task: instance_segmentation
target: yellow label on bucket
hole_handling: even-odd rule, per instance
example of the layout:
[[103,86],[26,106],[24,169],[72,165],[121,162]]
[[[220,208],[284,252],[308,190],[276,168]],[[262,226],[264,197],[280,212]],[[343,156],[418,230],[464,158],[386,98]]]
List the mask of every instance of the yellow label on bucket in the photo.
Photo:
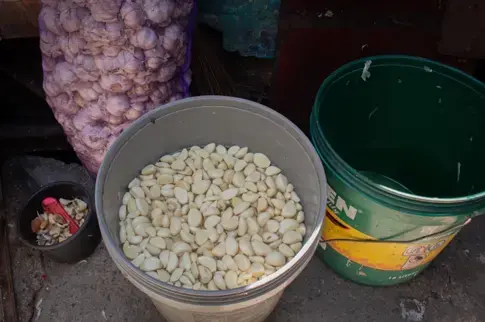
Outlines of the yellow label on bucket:
[[[340,219],[332,210],[327,207],[326,212],[320,245],[324,249],[329,246],[342,255],[352,261],[367,267],[383,270],[406,270],[414,268],[429,262],[439,254],[454,237],[456,233],[449,236],[438,238],[417,243],[410,243],[374,242],[352,241],[354,240],[378,240],[375,238],[365,234],[353,228]],[[335,239],[350,239],[351,241],[330,241]]]

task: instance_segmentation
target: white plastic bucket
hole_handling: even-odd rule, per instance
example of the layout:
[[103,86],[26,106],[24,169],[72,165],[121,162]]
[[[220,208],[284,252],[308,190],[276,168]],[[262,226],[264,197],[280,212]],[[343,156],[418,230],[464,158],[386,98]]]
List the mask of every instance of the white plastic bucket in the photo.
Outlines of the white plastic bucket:
[[[253,102],[237,98],[213,96],[202,96],[177,101],[163,106],[146,114],[124,131],[109,150],[99,171],[96,186],[96,208],[101,232],[108,251],[121,272],[139,289],[151,298],[157,308],[169,321],[200,322],[228,321],[232,322],[249,321],[263,321],[275,307],[284,290],[298,275],[312,258],[318,242],[323,221],[326,201],[326,181],[322,164],[309,140],[293,123],[273,110]],[[304,245],[298,254],[282,268],[267,278],[245,287],[221,291],[199,291],[176,287],[153,278],[136,268],[123,254],[119,240],[118,210],[128,182],[147,164],[152,162],[165,153],[173,152],[192,145],[204,145],[211,142],[226,145],[248,146],[251,150],[265,153],[283,172],[294,186],[302,201],[307,229]]]

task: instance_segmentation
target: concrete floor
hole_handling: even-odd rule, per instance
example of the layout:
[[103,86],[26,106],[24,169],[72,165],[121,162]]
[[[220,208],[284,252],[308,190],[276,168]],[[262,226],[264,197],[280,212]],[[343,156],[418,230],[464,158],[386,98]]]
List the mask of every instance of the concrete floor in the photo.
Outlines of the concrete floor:
[[[483,321],[485,317],[485,217],[475,218],[430,266],[426,271],[409,283],[393,287],[379,288],[364,287],[341,279],[315,257],[305,270],[285,292],[277,307],[268,320],[272,322],[295,321],[415,321],[464,322]],[[102,243],[90,258],[73,265],[55,263],[41,254],[22,245],[14,234],[13,219],[28,197],[28,191],[11,169],[19,160],[5,163],[2,177],[8,184],[4,192],[7,209],[10,219],[10,250],[12,259],[18,308],[21,321],[57,322],[74,321],[164,321],[150,301],[124,278],[115,266]],[[80,180],[89,187],[93,184],[81,167],[61,164],[57,161],[37,158],[30,160],[33,172],[44,182],[62,179]]]

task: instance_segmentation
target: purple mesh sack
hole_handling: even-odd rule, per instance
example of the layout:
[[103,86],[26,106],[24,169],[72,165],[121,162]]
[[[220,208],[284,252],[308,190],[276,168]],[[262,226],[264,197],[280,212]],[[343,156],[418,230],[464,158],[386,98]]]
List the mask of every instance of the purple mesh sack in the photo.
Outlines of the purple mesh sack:
[[195,18],[195,0],[42,0],[42,7],[39,16],[40,46],[42,58],[46,99],[52,109],[57,120],[62,126],[68,139],[82,162],[90,172],[96,173],[109,146],[127,126],[146,112],[165,103],[186,97],[191,80],[190,66],[191,36]]

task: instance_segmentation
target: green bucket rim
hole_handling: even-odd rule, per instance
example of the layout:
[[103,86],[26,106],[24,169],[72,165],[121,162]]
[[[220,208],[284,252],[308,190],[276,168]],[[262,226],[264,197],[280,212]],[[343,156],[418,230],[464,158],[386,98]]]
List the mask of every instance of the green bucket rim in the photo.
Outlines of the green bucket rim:
[[[476,211],[476,204],[485,200],[485,191],[471,195],[448,198],[442,198],[430,197],[408,193],[384,186],[373,181],[362,174],[351,166],[339,156],[326,139],[317,116],[321,107],[320,103],[323,99],[329,86],[336,80],[346,75],[349,69],[355,70],[355,65],[362,69],[366,61],[372,60],[373,65],[377,61],[391,60],[398,59],[410,62],[423,64],[423,68],[431,67],[433,73],[437,70],[445,70],[450,73],[454,73],[457,77],[467,81],[467,86],[476,91],[479,87],[485,94],[485,84],[456,68],[428,59],[420,57],[405,55],[381,55],[374,56],[364,57],[345,64],[333,72],[324,80],[317,93],[312,112],[310,125],[312,131],[316,131],[321,139],[321,143],[328,154],[324,156],[320,155],[327,167],[336,169],[335,174],[340,180],[344,180],[347,184],[375,197],[384,203],[389,204],[388,198],[393,199],[394,206],[396,206],[396,202],[405,208],[409,209],[420,210],[427,214],[435,216],[440,216],[440,214],[432,213],[437,210],[448,211],[452,212],[457,211],[463,213],[463,206],[472,206]],[[312,140],[316,143],[316,138],[312,134]],[[429,206],[436,208],[430,212]],[[401,62],[400,65],[407,65]]]

